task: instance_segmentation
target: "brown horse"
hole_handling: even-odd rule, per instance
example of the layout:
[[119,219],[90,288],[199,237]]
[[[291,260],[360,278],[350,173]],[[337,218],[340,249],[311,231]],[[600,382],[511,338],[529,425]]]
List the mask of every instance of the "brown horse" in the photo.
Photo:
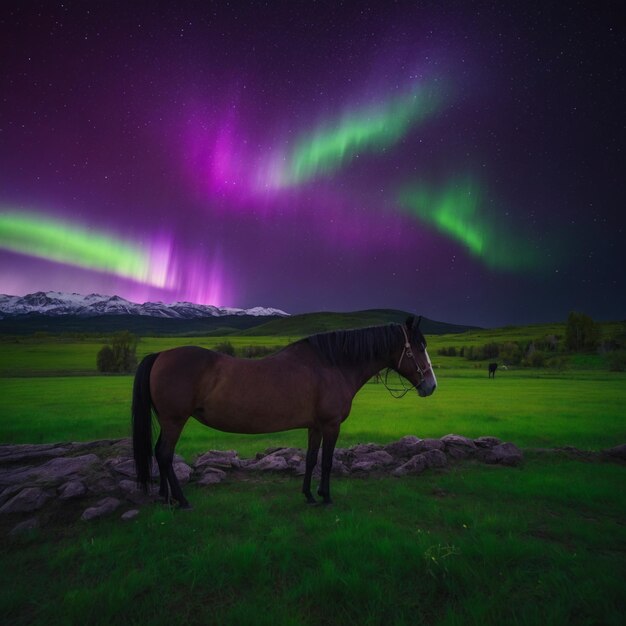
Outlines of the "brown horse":
[[154,450],[160,473],[160,496],[169,498],[168,482],[172,497],[184,508],[189,506],[172,467],[175,446],[190,415],[207,426],[228,432],[250,434],[275,432],[298,428],[308,428],[308,439],[303,490],[307,502],[315,503],[311,490],[311,479],[322,441],[322,472],[318,493],[325,503],[330,503],[330,477],[334,450],[341,424],[349,415],[354,395],[369,379],[383,368],[392,368],[408,380],[422,397],[431,395],[436,387],[436,380],[426,349],[426,340],[412,317],[404,325],[396,324],[313,335],[289,345],[276,354],[257,360],[235,358],[198,347],[181,347],[146,356],[138,367],[134,383],[132,412],[133,432],[133,448],[138,481],[146,490],[149,481],[152,455],[151,426],[153,408],[162,427]]

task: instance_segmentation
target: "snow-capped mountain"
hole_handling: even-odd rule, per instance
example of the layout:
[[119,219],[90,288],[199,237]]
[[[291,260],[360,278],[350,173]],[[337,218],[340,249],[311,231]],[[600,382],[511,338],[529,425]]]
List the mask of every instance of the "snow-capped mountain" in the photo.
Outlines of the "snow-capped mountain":
[[118,296],[111,296],[96,294],[85,295],[50,291],[48,292],[38,292],[24,296],[15,296],[0,294],[0,318],[19,315],[36,314],[51,316],[72,315],[86,317],[105,315],[120,315],[125,314],[184,319],[189,319],[230,315],[271,316],[288,316],[289,314],[279,309],[259,307],[244,309],[203,305],[187,302],[177,302],[170,304],[159,302],[134,303]]

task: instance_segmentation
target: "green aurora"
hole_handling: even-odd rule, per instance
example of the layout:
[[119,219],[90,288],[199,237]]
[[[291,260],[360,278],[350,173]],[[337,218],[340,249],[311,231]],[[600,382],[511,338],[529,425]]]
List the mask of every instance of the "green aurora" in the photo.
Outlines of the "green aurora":
[[105,272],[161,287],[166,284],[166,274],[158,268],[163,264],[156,263],[151,254],[140,246],[120,239],[41,214],[29,213],[14,210],[0,213],[0,248],[14,252],[87,269]]
[[535,270],[542,268],[545,264],[541,254],[530,238],[521,233],[513,234],[503,215],[486,210],[485,192],[482,187],[470,178],[458,178],[450,181],[439,189],[424,183],[415,184],[404,187],[398,194],[398,205],[401,210],[417,218],[422,222],[465,246],[470,255],[478,259],[490,269],[509,271]]
[[347,161],[357,156],[361,150],[381,150],[397,142],[411,127],[432,115],[439,109],[443,99],[441,83],[432,83],[415,88],[409,93],[390,99],[381,105],[362,108],[344,115],[342,119],[333,122],[298,140],[291,153],[287,156],[285,167],[281,169],[277,185],[281,187],[294,186],[308,181],[322,174],[327,174],[338,169]]

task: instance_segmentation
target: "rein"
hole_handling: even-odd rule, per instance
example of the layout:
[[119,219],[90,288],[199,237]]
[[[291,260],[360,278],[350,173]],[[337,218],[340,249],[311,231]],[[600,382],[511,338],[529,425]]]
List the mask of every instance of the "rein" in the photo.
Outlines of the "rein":
[[[381,376],[381,381],[387,390],[394,398],[399,399],[403,397],[410,391],[420,386],[425,379],[425,374],[431,367],[424,370],[419,366],[411,348],[407,333],[403,324],[401,328],[403,332],[405,341],[403,349],[399,359],[397,367],[395,371],[398,375],[403,388],[398,388],[390,387],[387,382],[389,373],[392,368],[386,368],[384,378]],[[400,375],[398,371],[405,355],[412,360],[421,379],[416,385],[407,386],[404,377]]]

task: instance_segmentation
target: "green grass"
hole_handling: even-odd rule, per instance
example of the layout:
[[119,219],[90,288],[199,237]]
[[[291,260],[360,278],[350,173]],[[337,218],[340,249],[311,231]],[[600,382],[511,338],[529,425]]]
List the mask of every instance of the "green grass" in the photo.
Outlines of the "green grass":
[[[435,438],[452,432],[469,436],[494,435],[527,449],[524,466],[513,469],[466,463],[404,479],[333,479],[334,506],[309,508],[301,502],[299,478],[266,477],[240,482],[233,480],[206,489],[186,487],[195,510],[187,513],[155,505],[143,508],[138,519],[123,525],[116,516],[87,524],[79,522],[81,503],[52,519],[47,527],[14,538],[6,535],[17,519],[0,518],[0,611],[3,623],[18,624],[294,624],[622,624],[626,609],[623,582],[626,572],[626,467],[618,465],[572,461],[530,452],[529,448],[571,445],[584,449],[600,449],[626,442],[626,374],[606,371],[600,355],[574,355],[565,371],[523,368],[501,371],[489,381],[484,364],[435,354],[438,347],[542,336],[553,331],[526,327],[428,338],[439,381],[437,393],[423,400],[411,393],[402,400],[392,399],[382,385],[367,384],[356,397],[350,417],[343,426],[338,445],[344,447],[367,441],[387,442],[408,434]],[[29,443],[128,437],[132,376],[95,376],[95,356],[104,340],[23,339],[18,343],[3,343],[0,350],[0,443]],[[305,447],[304,430],[252,437],[221,433],[189,420],[176,451],[189,460],[210,448],[235,449],[246,457],[273,445]],[[212,347],[225,339],[236,345],[283,345],[297,337],[232,337],[148,338],[139,343],[139,356],[185,343]]]
[[626,492],[622,489],[624,468],[612,465],[531,459],[523,469],[498,468],[469,464],[405,479],[334,480],[335,506],[310,508],[300,502],[296,479],[264,479],[257,482],[229,482],[207,489],[187,489],[196,509],[183,513],[156,506],[143,509],[138,519],[126,525],[113,518],[88,524],[68,523],[4,541],[0,585],[0,608],[5,624],[121,623],[180,624],[311,624],[621,624],[626,606],[623,589],[626,542]]
[[[569,445],[585,449],[596,449],[610,447],[626,441],[626,421],[623,416],[626,403],[626,374],[590,372],[586,377],[578,371],[578,378],[529,377],[527,372],[508,372],[491,381],[484,373],[470,370],[456,376],[454,372],[443,372],[439,379],[439,387],[433,396],[423,399],[412,393],[399,400],[392,398],[381,384],[367,384],[356,396],[349,419],[343,425],[338,445],[345,447],[365,441],[389,442],[409,433],[424,437],[439,437],[452,432],[469,436],[493,435],[521,446],[546,447]],[[0,396],[3,400],[0,416],[0,440],[7,443],[48,442],[129,436],[129,418],[132,376],[85,376],[81,377],[0,378]],[[245,436],[214,431],[191,419],[184,430],[177,450],[188,459],[208,449],[235,449],[248,456],[271,445],[304,447],[306,434],[303,430],[266,435]]]

